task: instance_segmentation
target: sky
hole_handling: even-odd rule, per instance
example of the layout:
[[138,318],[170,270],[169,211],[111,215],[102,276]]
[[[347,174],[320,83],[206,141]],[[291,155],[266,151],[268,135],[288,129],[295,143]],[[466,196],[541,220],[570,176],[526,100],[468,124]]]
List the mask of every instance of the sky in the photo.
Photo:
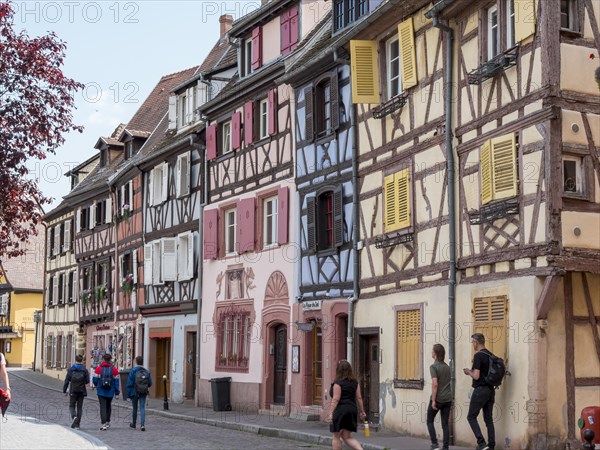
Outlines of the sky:
[[85,90],[76,94],[74,122],[85,127],[83,134],[75,132],[67,135],[65,144],[43,161],[29,161],[30,176],[38,181],[43,194],[54,199],[51,205],[44,206],[46,213],[57,206],[70,189],[70,182],[63,174],[96,153],[94,146],[100,136],[110,136],[118,124],[128,122],[162,76],[200,64],[218,39],[220,27],[218,18],[223,14],[230,14],[236,19],[258,8],[261,0],[217,1],[192,0],[186,1],[150,0],[133,1],[13,1],[15,29],[25,31],[31,36],[38,36],[53,30],[67,45],[64,74],[85,84]]

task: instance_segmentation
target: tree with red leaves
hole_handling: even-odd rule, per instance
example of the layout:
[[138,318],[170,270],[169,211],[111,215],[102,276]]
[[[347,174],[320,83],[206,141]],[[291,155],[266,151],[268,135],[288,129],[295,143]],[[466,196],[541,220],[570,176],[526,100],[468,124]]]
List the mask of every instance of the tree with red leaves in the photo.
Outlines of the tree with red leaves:
[[41,222],[44,204],[50,203],[51,199],[44,196],[38,186],[37,181],[27,179],[28,171],[25,164],[28,159],[45,159],[49,153],[54,154],[56,149],[65,142],[64,134],[74,130],[82,132],[83,128],[73,123],[74,94],[85,86],[66,77],[61,70],[65,56],[66,44],[52,32],[45,36],[30,38],[26,32],[14,33],[14,12],[9,1],[0,0],[0,257],[24,255],[28,238],[36,233],[36,225]]

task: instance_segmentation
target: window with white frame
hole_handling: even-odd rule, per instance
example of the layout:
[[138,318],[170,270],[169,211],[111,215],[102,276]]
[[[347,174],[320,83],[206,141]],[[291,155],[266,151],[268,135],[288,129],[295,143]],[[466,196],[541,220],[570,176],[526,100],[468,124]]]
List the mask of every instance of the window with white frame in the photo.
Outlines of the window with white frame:
[[269,133],[268,132],[268,99],[262,99],[259,104],[259,112],[260,116],[259,127],[260,134],[259,138],[262,139],[268,137]]
[[66,284],[65,275],[66,274],[62,273],[58,276],[58,296],[57,303],[60,304],[64,304],[65,302],[65,292]]
[[561,28],[574,31],[579,31],[579,29],[576,18],[577,18],[577,0],[561,0],[560,10],[561,16]]
[[[175,237],[163,238],[152,242],[144,246],[144,284],[149,285],[160,285],[166,282],[190,280],[194,275],[194,232],[185,232]],[[135,260],[133,262],[133,272],[136,273]],[[125,258],[122,263],[125,264]],[[135,254],[131,256],[135,258]]]
[[194,236],[192,232],[187,232],[177,236],[177,273],[178,281],[193,279],[194,271]]
[[573,156],[569,155],[567,156],[563,156],[563,192],[569,194],[583,194],[583,185],[582,158],[578,156]]
[[10,294],[7,293],[0,295],[0,316],[7,316],[8,314],[8,309],[9,295]]
[[487,13],[488,19],[487,23],[488,29],[488,59],[492,59],[500,53],[500,33],[499,24],[498,9],[496,4],[488,9]]
[[150,204],[155,206],[160,204],[168,199],[168,163],[163,163],[154,167],[150,173],[149,186]]
[[278,243],[278,197],[274,196],[264,200],[263,209],[263,231],[264,241],[263,243],[264,247],[275,245]]
[[88,207],[84,207],[79,210],[79,231],[85,231],[90,229],[91,219],[90,214],[91,210],[90,206],[86,206]]
[[129,214],[133,209],[133,181],[130,181],[121,186],[120,190],[118,191],[118,195],[119,203],[118,208],[121,215]]
[[514,0],[506,0],[506,44],[506,48],[509,49],[513,47],[516,43],[515,38],[515,13]]
[[177,159],[176,189],[177,193],[177,197],[189,195],[190,191],[190,175],[191,170],[190,153],[188,152],[177,156],[179,157]]
[[243,76],[249,75],[252,71],[252,39],[248,39],[244,41],[243,52],[243,66],[242,68]]
[[388,100],[400,94],[402,90],[401,77],[401,66],[399,42],[400,41],[397,35],[386,42],[386,63],[387,69],[388,91]]
[[225,211],[225,251],[226,255],[232,255],[236,253],[237,236],[236,223],[236,217],[237,213],[236,208],[232,208]]
[[231,132],[231,121],[222,124],[221,131],[222,140],[221,145],[222,143],[221,150],[223,155],[228,153],[232,151]]
[[187,123],[186,119],[188,115],[187,107],[188,107],[187,95],[184,93],[178,97],[179,113],[178,117],[179,121],[179,126],[181,127],[186,125]]

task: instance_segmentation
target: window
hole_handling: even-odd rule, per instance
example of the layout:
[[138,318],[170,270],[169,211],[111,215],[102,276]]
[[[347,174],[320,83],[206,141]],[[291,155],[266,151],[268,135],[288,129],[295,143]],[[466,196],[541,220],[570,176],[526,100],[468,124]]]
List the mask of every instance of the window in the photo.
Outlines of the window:
[[502,136],[486,141],[480,149],[481,198],[482,205],[489,203],[490,201],[513,197],[517,196],[517,174],[516,143],[515,134]]
[[216,367],[229,370],[247,371],[248,367],[252,328],[251,316],[249,311],[244,308],[231,306],[223,308],[219,311],[218,339]]
[[225,251],[226,255],[231,255],[236,254],[237,241],[236,218],[236,208],[232,208],[225,211]]
[[154,167],[150,173],[149,184],[149,190],[150,204],[154,206],[159,205],[168,199],[168,163],[163,163]]
[[56,338],[55,355],[56,353],[55,360],[55,367],[60,370],[63,366],[63,351],[64,347],[63,340],[63,335],[58,335]]
[[579,28],[577,24],[577,0],[561,0],[560,11],[561,19],[561,28],[574,31],[579,31]]
[[106,288],[108,287],[108,274],[109,266],[108,262],[104,262],[96,265],[96,287],[99,288],[103,287]]
[[384,184],[383,189],[384,195],[384,216],[385,232],[389,232],[404,229],[411,225],[411,177],[409,167],[384,177]]
[[506,45],[507,49],[511,48],[516,44],[515,37],[515,15],[514,0],[506,0],[506,11],[507,21],[506,19],[507,27],[506,38],[507,40]]
[[268,123],[269,119],[268,114],[268,99],[264,99],[259,102],[259,128],[260,134],[259,138],[262,139],[268,137],[269,134],[268,129]]
[[120,187],[118,194],[118,211],[122,216],[130,213],[133,209],[133,181],[129,181]]
[[187,110],[188,103],[187,102],[187,97],[185,93],[181,95],[180,95],[178,99],[179,109],[179,126],[183,126],[187,124],[187,120],[186,120],[188,115]]
[[495,297],[475,298],[473,304],[473,333],[479,333],[483,334],[486,340],[486,348],[499,357],[504,359],[506,364],[508,359],[507,346],[507,324],[508,298],[505,296],[497,296]]
[[55,296],[55,278],[56,277],[53,276],[49,277],[48,290],[48,306],[50,306],[54,305]]
[[100,153],[100,163],[99,161],[100,167],[104,167],[107,165],[108,159],[108,151],[106,150],[101,150]]
[[335,0],[334,5],[334,32],[338,31],[344,28],[348,25],[356,21],[368,13],[368,0]]
[[157,285],[163,284],[164,280],[162,279],[161,272],[162,259],[161,246],[161,241],[154,241],[151,245],[152,249],[151,253],[152,259],[152,264],[151,268],[152,270],[148,273],[152,275],[151,278],[152,284]]
[[271,197],[263,201],[263,233],[264,239],[263,246],[266,247],[278,244],[278,197]]
[[74,271],[70,271],[68,276],[67,293],[66,303],[67,302],[75,302],[75,286],[76,280]]
[[327,135],[332,131],[331,114],[331,84],[329,79],[318,84],[316,88],[316,100],[315,104],[316,110],[316,114],[315,121],[316,125],[317,137]]
[[0,316],[4,317],[8,316],[8,310],[9,294],[5,293],[5,294],[0,295]]
[[228,153],[232,151],[231,132],[231,121],[225,123],[223,122],[221,132],[222,130],[221,137],[222,141],[221,150],[223,155]]
[[91,209],[89,206],[80,209],[79,220],[79,231],[85,231],[90,229],[91,219],[90,215]]
[[386,46],[386,55],[387,63],[386,61],[388,82],[388,100],[400,94],[402,90],[401,81],[400,49],[398,36],[397,36],[387,41]]
[[124,278],[130,275],[133,276],[133,254],[131,253],[126,253],[121,256],[121,266],[120,270],[121,282],[122,282]]
[[74,347],[73,334],[69,334],[66,336],[65,345],[65,350],[64,354],[65,356],[64,360],[65,362],[63,366],[65,368],[69,367],[69,365],[74,359],[74,351],[73,353]]
[[563,156],[563,192],[573,194],[584,194],[582,168],[582,158],[577,156]]
[[500,40],[499,36],[500,36],[499,24],[498,15],[498,10],[497,6],[492,6],[494,7],[489,8],[487,13],[488,19],[488,59],[491,59],[496,56],[500,53],[500,46],[499,44]]
[[65,295],[66,285],[65,274],[61,273],[58,278],[58,296],[57,303],[60,305],[65,303]]
[[56,235],[55,237],[56,231],[56,227],[51,227],[53,228],[48,228],[49,238],[49,247],[48,252],[49,250],[49,256],[51,257],[55,256],[55,251]]
[[191,231],[177,236],[177,274],[179,281],[192,279],[194,275],[194,235]]
[[177,170],[176,187],[177,197],[182,197],[190,194],[190,190],[191,166],[190,161],[190,152],[178,155],[177,162]]
[[396,383],[396,387],[417,388],[423,389],[423,371],[422,358],[423,346],[422,335],[423,331],[422,312],[422,306],[410,306],[396,307],[396,326],[397,332],[396,355],[396,368],[395,373]]
[[98,226],[109,222],[109,214],[107,214],[107,200],[104,200],[96,202],[95,207],[95,221],[94,226]]
[[343,209],[342,201],[343,199],[341,186],[334,188],[326,188],[315,197],[311,197],[307,198],[307,220],[308,242],[308,250],[314,252],[331,251],[344,244],[344,232]]
[[195,87],[189,87],[184,92],[177,96],[177,125],[180,127],[184,127],[193,123],[194,115]]
[[252,73],[252,39],[246,39],[243,44],[243,55],[242,60],[243,64],[242,71],[242,76],[246,76]]

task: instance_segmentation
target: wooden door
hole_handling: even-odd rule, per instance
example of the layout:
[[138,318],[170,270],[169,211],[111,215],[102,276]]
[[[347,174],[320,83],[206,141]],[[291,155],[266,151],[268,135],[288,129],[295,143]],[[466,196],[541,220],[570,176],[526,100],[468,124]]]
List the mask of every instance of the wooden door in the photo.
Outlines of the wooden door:
[[312,331],[312,374],[313,396],[313,405],[322,405],[322,330],[320,325],[316,324],[315,325]]
[[284,325],[280,325],[276,328],[275,335],[275,343],[274,354],[275,358],[274,365],[274,404],[285,404],[285,391],[287,375],[287,327]]
[[197,343],[197,332],[188,332],[186,338],[187,338],[186,345],[186,369],[185,367],[186,381],[185,386],[186,398],[195,398],[196,384],[196,365],[197,361],[196,357]]
[[170,359],[171,338],[157,338],[156,353],[157,362],[156,366],[157,374],[156,380],[157,386],[157,397],[163,398],[165,394],[164,387],[163,378],[166,374],[167,380],[167,397],[170,397],[170,373],[169,369],[170,365]]
[[370,334],[368,335],[362,335],[360,339],[359,354],[359,364],[358,371],[361,381],[361,389],[363,397],[364,405],[369,421],[373,423],[378,423],[379,413],[379,334]]

